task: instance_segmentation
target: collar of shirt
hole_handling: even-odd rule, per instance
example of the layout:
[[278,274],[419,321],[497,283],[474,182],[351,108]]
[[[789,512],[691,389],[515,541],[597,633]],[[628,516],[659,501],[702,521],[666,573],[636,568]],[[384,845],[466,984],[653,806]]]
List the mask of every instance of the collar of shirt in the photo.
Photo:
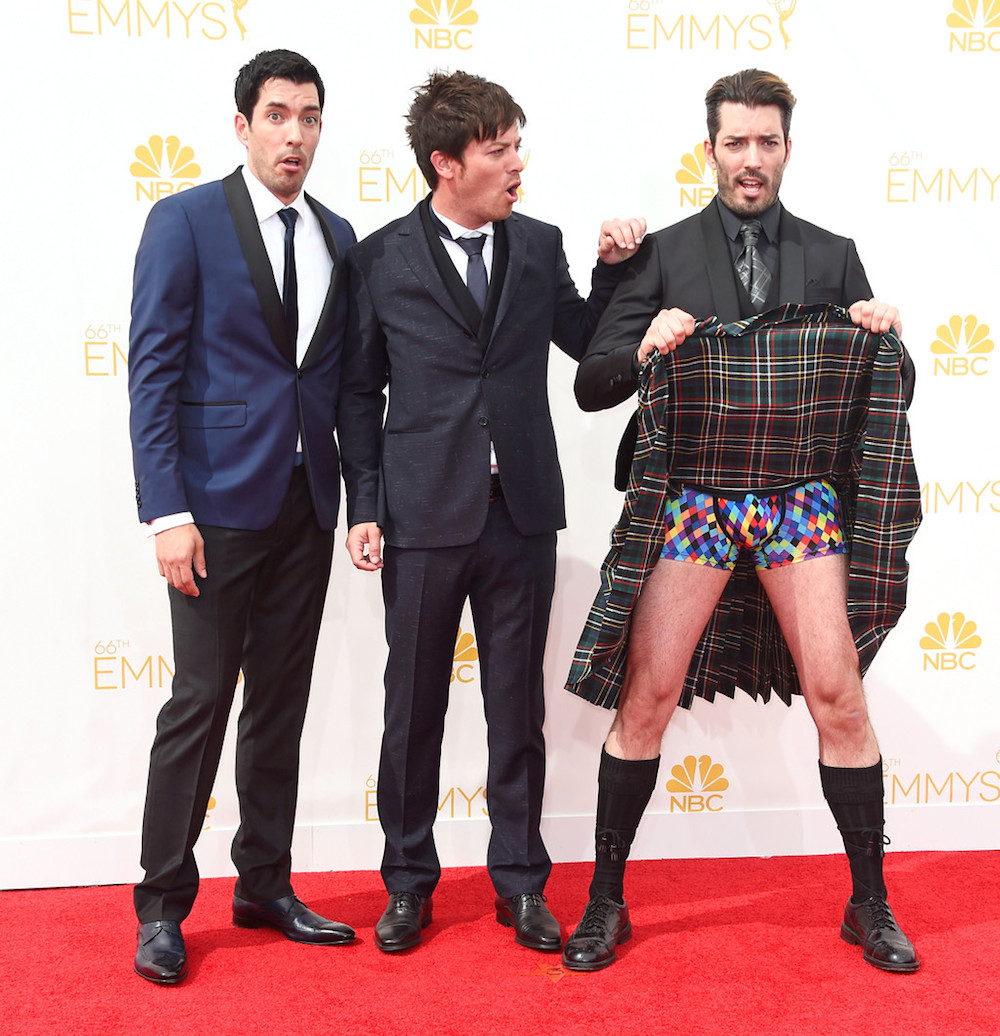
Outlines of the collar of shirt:
[[[768,243],[777,244],[781,211],[781,203],[777,199],[768,209],[754,218],[760,221],[764,237]],[[738,242],[742,252],[742,240],[740,236],[740,227],[748,219],[735,213],[720,201],[719,206],[720,215],[727,238],[733,242]]]
[[299,318],[299,326],[296,348],[297,361],[301,363],[317,325],[328,291],[333,264],[318,218],[302,192],[287,206],[275,196],[244,166],[242,170],[280,296],[284,280],[284,225],[277,213],[284,208],[294,208],[298,214],[295,227],[295,247]]
[[[762,234],[757,246],[760,254],[772,275],[776,275],[779,255],[778,247],[780,222],[782,208],[780,200],[776,200],[766,211],[754,217],[760,221],[762,228]],[[743,243],[740,234],[740,227],[748,217],[741,217],[719,200],[718,208],[724,231],[727,238],[734,263],[743,251]]]
[[488,279],[492,274],[492,265],[495,231],[494,223],[489,222],[478,228],[467,228],[440,214],[432,203],[431,207],[435,216],[451,234],[450,238],[442,238],[445,249],[462,279],[467,284],[468,255],[457,242],[457,238],[475,236],[481,234],[487,238],[482,252]]

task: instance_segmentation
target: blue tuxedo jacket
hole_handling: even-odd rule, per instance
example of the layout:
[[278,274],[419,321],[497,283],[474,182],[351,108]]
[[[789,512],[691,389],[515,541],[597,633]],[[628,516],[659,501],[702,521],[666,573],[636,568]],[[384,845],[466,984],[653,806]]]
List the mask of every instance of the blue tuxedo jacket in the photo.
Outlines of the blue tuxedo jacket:
[[335,528],[339,504],[339,460],[335,437],[341,354],[347,309],[341,256],[356,239],[350,224],[306,195],[318,217],[334,263],[325,305],[312,340],[300,365],[285,327],[279,293],[240,170],[225,178],[161,200],[150,212],[136,257],[129,356],[130,424],[140,521],[189,510],[197,523],[250,530],[266,528],[276,519],[289,484],[299,433],[317,518],[323,529]]

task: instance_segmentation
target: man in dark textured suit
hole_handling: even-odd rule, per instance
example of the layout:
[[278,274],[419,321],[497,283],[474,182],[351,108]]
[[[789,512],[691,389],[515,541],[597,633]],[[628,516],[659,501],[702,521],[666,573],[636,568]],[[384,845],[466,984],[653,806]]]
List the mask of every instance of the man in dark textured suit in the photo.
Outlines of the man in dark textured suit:
[[376,928],[376,944],[387,953],[414,947],[431,918],[431,896],[441,873],[432,833],[437,810],[441,746],[455,643],[464,601],[470,599],[478,641],[489,750],[487,798],[492,829],[487,865],[495,887],[497,921],[514,929],[517,942],[540,950],[559,950],[561,933],[541,894],[552,865],[539,833],[544,774],[542,662],[554,583],[556,531],[565,525],[563,489],[547,395],[549,341],[579,360],[620,276],[613,265],[632,254],[646,227],[642,220],[603,223],[590,298],[584,302],[570,278],[558,228],[512,213],[523,166],[518,154],[524,114],[504,88],[463,72],[432,76],[418,92],[408,115],[408,136],[432,194],[407,215],[358,244],[349,255],[352,305],[345,350],[339,431],[348,501],[348,548],[358,569],[382,572],[389,656],[385,676],[385,724],[378,783],[379,816],[387,840],[381,870],[390,901]]
[[[586,410],[615,406],[635,391],[638,371],[653,350],[666,353],[682,345],[698,320],[714,315],[726,323],[787,303],[833,303],[848,309],[852,322],[878,334],[900,328],[897,310],[874,299],[853,243],[794,217],[782,207],[777,194],[791,150],[789,131],[794,98],[781,78],[749,69],[717,81],[707,95],[708,133],[704,151],[718,178],[718,196],[702,213],[647,237],[604,316],[577,374],[577,398]],[[857,651],[847,615],[847,557],[835,489],[812,481],[803,486],[781,486],[765,505],[751,493],[738,519],[753,528],[767,505],[784,515],[795,491],[815,493],[818,527],[831,529],[831,542],[807,551],[796,529],[790,556],[757,560],[757,574],[792,655],[807,705],[818,730],[822,788],[844,839],[854,882],[841,930],[844,940],[863,945],[864,960],[884,970],[910,972],[920,966],[916,953],[889,910],[882,874],[883,836],[882,762],[865,703]],[[602,753],[599,775],[595,870],[584,918],[564,947],[564,965],[580,972],[602,969],[615,961],[615,948],[632,934],[623,892],[625,862],[640,819],[656,784],[661,739],[680,697],[691,657],[730,577],[729,567],[690,548],[713,540],[711,486],[682,486],[669,512],[686,516],[665,531],[663,548],[631,614],[627,664],[617,712]],[[615,482],[623,489],[635,439],[626,433]],[[906,399],[912,391],[913,365],[903,353],[901,380]],[[739,553],[735,540],[721,545]]]
[[143,879],[133,893],[139,922],[135,971],[162,985],[180,982],[188,967],[180,925],[191,909],[199,885],[193,845],[201,832],[240,668],[246,678],[236,751],[236,782],[242,820],[231,850],[239,874],[233,902],[233,923],[246,927],[272,926],[294,941],[334,945],[353,941],[352,929],[314,914],[292,894],[290,849],[297,793],[299,746],[328,577],[339,501],[338,454],[333,434],[347,304],[340,257],[355,240],[350,225],[301,190],[320,136],[324,86],[314,66],[293,51],[261,52],[241,70],[236,82],[236,135],[247,150],[247,165],[226,178],[162,200],[150,212],[136,258],[129,359],[130,419],[139,516],[155,539],[156,562],[169,585],[175,668],[171,697],[159,715],[151,757],[142,838]]

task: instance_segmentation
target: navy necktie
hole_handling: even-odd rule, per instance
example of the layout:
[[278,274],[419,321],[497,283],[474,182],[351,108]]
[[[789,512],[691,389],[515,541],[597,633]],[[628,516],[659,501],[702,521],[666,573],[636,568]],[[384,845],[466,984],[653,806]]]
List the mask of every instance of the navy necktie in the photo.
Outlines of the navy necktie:
[[284,244],[284,272],[282,300],[285,321],[294,354],[297,346],[298,320],[297,291],[297,282],[294,247],[294,234],[297,211],[291,208],[280,209],[278,214],[285,227]]
[[473,237],[464,237],[456,239],[458,244],[468,254],[468,262],[466,282],[469,290],[480,311],[485,309],[488,287],[488,282],[483,254],[483,250],[486,242],[486,236],[481,234]]

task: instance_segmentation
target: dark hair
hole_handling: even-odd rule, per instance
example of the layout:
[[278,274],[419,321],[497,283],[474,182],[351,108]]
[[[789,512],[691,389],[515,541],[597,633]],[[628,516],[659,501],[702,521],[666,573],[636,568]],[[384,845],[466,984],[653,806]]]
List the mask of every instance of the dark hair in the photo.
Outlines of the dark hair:
[[787,84],[774,74],[756,69],[747,69],[719,79],[715,82],[706,95],[708,137],[713,147],[720,123],[719,109],[723,102],[731,102],[753,108],[769,105],[776,105],[780,108],[783,133],[787,143],[789,135],[792,110],[796,101]]
[[430,160],[431,153],[439,151],[459,160],[471,140],[483,141],[493,139],[504,129],[515,124],[522,127],[526,120],[521,108],[504,88],[481,77],[460,71],[447,75],[436,71],[417,91],[406,117],[406,131],[419,167],[432,191],[436,187],[438,178]]
[[320,108],[323,108],[325,93],[323,84],[316,67],[299,53],[281,49],[260,52],[239,70],[235,83],[235,97],[237,109],[245,116],[248,122],[252,121],[252,112],[259,98],[263,84],[272,78],[285,79],[297,84],[312,83],[316,86]]

